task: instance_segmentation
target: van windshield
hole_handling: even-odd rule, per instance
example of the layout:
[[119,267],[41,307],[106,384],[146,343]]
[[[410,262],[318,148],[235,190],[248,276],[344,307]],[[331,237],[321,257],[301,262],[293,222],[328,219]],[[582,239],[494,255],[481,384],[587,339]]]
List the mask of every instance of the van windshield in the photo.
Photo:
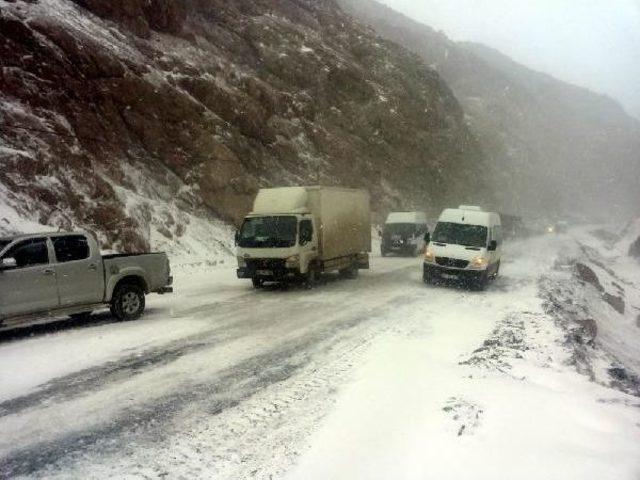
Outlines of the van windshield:
[[417,225],[412,223],[388,223],[390,224],[385,224],[383,234],[384,236],[399,235],[403,237],[407,237],[412,236],[416,233],[417,229]]
[[296,245],[297,225],[297,218],[293,216],[270,216],[268,217],[253,217],[245,220],[240,231],[238,246],[245,248],[288,248]]
[[486,247],[488,230],[486,226],[464,224],[444,222],[438,222],[432,236],[432,241],[440,243],[453,244],[476,247]]

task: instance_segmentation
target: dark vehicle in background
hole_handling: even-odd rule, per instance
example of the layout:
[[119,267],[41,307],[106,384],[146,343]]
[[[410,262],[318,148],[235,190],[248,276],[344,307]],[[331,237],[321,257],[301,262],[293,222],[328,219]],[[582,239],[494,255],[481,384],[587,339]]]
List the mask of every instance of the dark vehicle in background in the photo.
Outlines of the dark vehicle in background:
[[93,235],[82,232],[69,233],[48,233],[25,235],[0,239],[0,328],[13,326],[33,320],[49,317],[89,315],[92,311],[109,306],[113,315],[120,320],[131,320],[139,318],[145,310],[145,295],[151,292],[165,293],[172,292],[169,260],[164,253],[101,255],[97,241]]
[[381,239],[381,254],[383,257],[391,253],[414,256],[421,252],[423,252],[426,246],[424,238],[428,230],[427,218],[425,213],[412,211],[413,212],[390,212],[380,233]]

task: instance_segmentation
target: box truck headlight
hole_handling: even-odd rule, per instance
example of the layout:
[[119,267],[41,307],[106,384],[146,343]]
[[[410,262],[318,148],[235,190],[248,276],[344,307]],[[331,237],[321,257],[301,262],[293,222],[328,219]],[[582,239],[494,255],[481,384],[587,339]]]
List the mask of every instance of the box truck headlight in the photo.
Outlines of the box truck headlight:
[[433,263],[435,260],[435,256],[434,252],[428,249],[427,250],[425,253],[425,257],[424,258],[426,262]]
[[294,268],[299,266],[299,262],[300,258],[299,255],[295,255],[291,256],[286,259],[285,266],[288,268]]
[[488,265],[488,259],[485,258],[481,256],[474,258],[471,262],[471,263],[472,268],[482,269],[487,267]]

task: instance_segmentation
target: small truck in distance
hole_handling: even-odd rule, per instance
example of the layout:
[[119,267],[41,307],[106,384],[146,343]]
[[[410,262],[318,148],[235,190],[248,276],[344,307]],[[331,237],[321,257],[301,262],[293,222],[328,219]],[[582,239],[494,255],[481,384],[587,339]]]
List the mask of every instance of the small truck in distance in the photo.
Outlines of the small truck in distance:
[[252,211],[245,219],[236,237],[238,266],[237,274],[239,278],[251,279],[255,288],[259,288],[266,282],[304,281],[309,288],[316,283],[320,274],[324,272],[335,271],[348,278],[356,277],[360,269],[368,269],[371,246],[371,219],[369,193],[363,190],[332,187],[310,186],[261,189],[257,194]]
[[141,316],[145,308],[145,295],[151,292],[162,293],[172,292],[172,280],[168,258],[164,253],[101,255],[98,244],[93,235],[82,232],[69,233],[46,233],[0,238],[0,328],[12,327],[22,323],[47,317],[70,316],[74,317],[88,315],[94,310],[109,306],[113,315],[120,320],[134,320]]

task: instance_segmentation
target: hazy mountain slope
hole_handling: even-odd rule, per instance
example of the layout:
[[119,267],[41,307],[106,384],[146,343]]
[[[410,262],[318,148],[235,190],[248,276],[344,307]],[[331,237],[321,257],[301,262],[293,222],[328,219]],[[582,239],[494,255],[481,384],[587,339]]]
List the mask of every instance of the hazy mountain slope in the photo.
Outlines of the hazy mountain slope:
[[608,218],[611,212],[625,216],[637,210],[640,197],[640,124],[611,99],[565,83],[522,66],[500,53],[481,45],[454,42],[429,27],[414,21],[372,0],[340,0],[346,10],[384,35],[417,53],[446,80],[463,106],[473,130],[481,141],[486,154],[491,157],[495,177],[500,180],[496,185],[503,185],[501,202],[505,209],[539,212],[577,210]]
[[[0,1],[0,158],[4,167],[0,173],[1,203],[15,215],[49,225],[90,227],[100,232],[105,245],[144,249],[157,238],[175,244],[194,227],[206,243],[213,217],[236,220],[248,210],[253,193],[261,186],[320,182],[370,188],[375,207],[443,205],[454,201],[491,201],[491,192],[484,187],[482,150],[465,125],[461,107],[439,76],[414,56],[393,43],[381,40],[342,12],[332,1],[272,0],[227,2],[220,0],[121,0],[107,3],[98,0]],[[16,229],[4,214],[3,230]]]

